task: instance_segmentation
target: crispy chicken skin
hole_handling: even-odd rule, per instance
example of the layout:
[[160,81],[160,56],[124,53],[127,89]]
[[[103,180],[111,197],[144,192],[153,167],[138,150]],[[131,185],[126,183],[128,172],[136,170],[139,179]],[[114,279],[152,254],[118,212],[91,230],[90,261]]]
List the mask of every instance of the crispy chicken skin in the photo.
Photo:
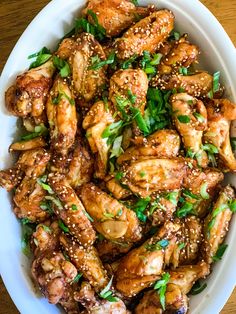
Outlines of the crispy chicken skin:
[[160,191],[159,192],[178,189],[181,187],[183,179],[186,174],[187,165],[184,159],[178,158],[167,159],[161,158],[151,158],[147,159],[141,159],[130,163],[130,165],[124,165],[123,168],[124,178],[122,179],[122,183],[127,184],[131,191],[139,195],[144,198],[150,195],[154,192]]
[[148,88],[148,79],[146,74],[143,70],[139,69],[127,69],[125,70],[117,70],[111,78],[110,81],[109,97],[116,108],[117,104],[117,98],[121,97],[123,99],[128,99],[129,91],[131,94],[136,96],[133,106],[139,108],[143,115],[146,103],[146,96]]
[[25,117],[29,115],[33,117],[41,116],[45,107],[45,104],[47,99],[47,95],[52,84],[52,79],[55,69],[51,58],[50,60],[40,66],[36,68],[31,69],[24,73],[20,75],[16,78],[16,83],[7,90],[5,97],[6,107],[11,114],[21,117]]
[[64,39],[59,48],[56,54],[63,59],[67,59],[70,65],[72,72],[72,85],[75,93],[82,101],[89,102],[102,90],[102,86],[106,83],[106,66],[102,67],[97,70],[89,69],[92,64],[92,58],[97,57],[104,61],[106,57],[102,47],[99,43],[94,37],[94,36],[88,33],[81,33],[78,37],[74,39],[70,38]]
[[90,22],[92,23],[94,22],[90,15],[88,17],[88,10],[92,10],[97,16],[99,24],[106,30],[107,37],[112,37],[117,36],[124,30],[131,26],[137,20],[137,16],[142,18],[148,15],[151,9],[142,7],[136,6],[130,1],[124,0],[89,0],[86,7],[83,11],[83,14],[87,15]]
[[188,299],[187,294],[191,289],[193,285],[197,280],[201,278],[205,278],[209,273],[209,266],[203,262],[196,265],[183,266],[178,268],[174,271],[170,271],[170,279],[166,290],[165,297],[165,301],[166,311],[162,309],[159,295],[156,290],[151,290],[145,293],[139,304],[135,310],[135,314],[140,314],[144,313],[151,314],[177,313],[182,314],[186,314],[188,311]]
[[153,54],[158,48],[167,38],[174,27],[174,16],[172,12],[167,10],[159,10],[151,14],[147,17],[141,20],[137,23],[128,29],[121,38],[116,41],[115,47],[117,54],[118,58],[123,59],[128,59],[134,55],[142,55],[144,51],[148,51]]
[[62,253],[58,252],[51,252],[39,257],[35,259],[32,265],[32,274],[34,279],[39,285],[42,292],[46,297],[50,303],[55,304],[59,303],[69,285],[77,275],[77,271],[75,266],[70,262],[66,260]]
[[184,36],[179,39],[181,40],[176,41],[172,48],[165,56],[161,61],[160,65],[158,67],[158,75],[169,74],[173,71],[178,71],[179,67],[183,66],[184,67],[189,67],[192,63],[196,62],[199,54],[199,50],[197,46],[192,44],[188,41],[187,40],[186,36]]
[[[176,233],[179,229],[180,225],[171,222],[167,222],[158,232],[158,233],[148,240],[141,246],[130,251],[126,256],[122,258],[120,263],[116,272],[116,289],[124,295],[128,297],[136,295],[137,293],[153,284],[160,276],[163,270],[164,265],[165,261],[165,254],[166,254],[164,249],[158,250],[153,250],[148,247],[156,243],[162,239],[165,239],[169,241],[174,238]],[[167,254],[169,255],[169,251]]]
[[212,210],[206,218],[204,224],[204,237],[203,252],[203,256],[206,262],[210,264],[214,261],[214,257],[220,245],[223,242],[228,230],[231,219],[233,214],[229,207],[230,201],[235,200],[235,192],[233,188],[229,185],[222,189],[217,200],[214,204]]
[[50,128],[51,144],[51,149],[64,155],[67,153],[69,148],[73,145],[75,138],[77,126],[76,108],[74,101],[74,97],[69,87],[69,84],[65,80],[58,76],[55,81],[50,93],[46,106],[47,116],[49,123]]
[[107,171],[108,158],[110,146],[107,142],[107,139],[102,137],[103,132],[108,126],[114,122],[114,120],[112,116],[112,112],[108,109],[106,111],[106,106],[104,102],[100,101],[92,106],[88,113],[83,121],[83,128],[87,131],[86,135],[92,152],[96,155],[95,164],[95,177],[102,179],[105,178]]
[[119,165],[125,162],[130,161],[136,160],[140,158],[145,159],[143,158],[155,157],[159,158],[160,157],[167,157],[165,158],[177,157],[180,147],[180,138],[176,131],[172,130],[159,130],[154,133],[146,138],[144,138],[142,144],[133,146],[127,149],[123,154],[118,157],[117,162]]
[[236,105],[226,99],[221,99],[217,100],[212,100],[207,103],[208,125],[207,131],[204,135],[205,142],[210,143],[216,146],[219,152],[219,156],[227,170],[235,172],[236,170],[236,160],[232,151],[230,140],[230,129],[231,121],[236,120]]
[[42,137],[37,137],[31,140],[23,141],[16,142],[10,145],[9,150],[10,152],[15,151],[26,151],[34,149],[39,148],[45,147],[47,145],[45,141]]
[[70,161],[68,173],[66,174],[66,178],[71,187],[75,189],[91,180],[94,168],[94,161],[93,157],[89,151],[87,146],[79,139],[75,139],[75,147]]
[[97,231],[102,234],[106,238],[111,240],[115,240],[119,242],[135,242],[141,239],[141,232],[138,219],[133,211],[129,209],[115,199],[104,192],[102,190],[92,183],[90,183],[82,186],[80,194],[81,199],[87,211],[94,221],[93,224]]
[[[199,165],[203,167],[206,167],[208,163],[208,159],[207,154],[202,148],[202,143],[203,133],[207,128],[207,112],[205,107],[202,101],[195,98],[185,93],[175,94],[177,95],[172,96],[171,101],[172,110],[174,113],[174,122],[175,126],[182,137],[184,145],[186,151],[190,150],[196,154]],[[189,119],[189,122],[181,121],[179,119],[183,116]]]
[[[200,169],[193,168],[188,172],[188,176],[184,177],[183,186],[186,190],[190,191],[198,197],[198,200],[190,197],[186,197],[186,200],[194,205],[194,209],[195,209],[199,217],[205,217],[208,211],[211,200],[213,199],[219,190],[219,185],[223,181],[224,177],[222,172],[214,168],[208,168],[203,171]],[[201,189],[205,183],[206,187],[206,190],[209,195],[209,199],[202,199],[201,194]]]
[[154,87],[158,87],[164,90],[170,90],[175,89],[177,90],[182,89],[188,94],[195,97],[203,97],[207,95],[210,91],[212,88],[213,81],[213,77],[209,74],[206,72],[197,72],[196,74],[185,76],[186,75],[176,74],[165,74],[161,76],[157,76],[152,79],[151,84]]
[[95,248],[92,246],[86,248],[76,243],[76,241],[70,237],[64,234],[60,235],[60,242],[63,247],[66,251],[71,260],[76,267],[83,275],[95,289],[96,291],[100,291],[101,289],[105,287],[108,282],[108,280],[105,269],[103,267],[102,263],[99,258],[98,254]]
[[96,236],[95,232],[89,220],[86,215],[85,209],[83,205],[78,197],[75,192],[69,184],[67,180],[62,175],[51,173],[48,177],[49,184],[59,199],[62,204],[59,209],[56,205],[54,208],[56,215],[66,224],[70,231],[82,245],[87,246],[91,245],[94,243]]

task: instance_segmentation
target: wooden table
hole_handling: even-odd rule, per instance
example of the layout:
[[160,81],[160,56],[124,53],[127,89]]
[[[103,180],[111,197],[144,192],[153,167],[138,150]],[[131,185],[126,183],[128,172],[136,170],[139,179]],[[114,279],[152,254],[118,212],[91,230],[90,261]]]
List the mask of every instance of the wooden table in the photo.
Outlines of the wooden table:
[[[6,0],[0,0],[0,25],[1,23],[0,42],[1,51],[0,58],[0,73],[12,49],[23,31],[36,14],[50,1],[46,0]],[[236,12],[236,0],[226,0],[222,1],[214,0],[202,0],[203,3],[212,11],[222,24],[236,46],[236,24],[235,20]],[[19,313],[10,298],[0,278],[0,314],[15,314]],[[236,314],[236,289],[222,311],[221,314]],[[216,313],[208,313],[211,314],[218,314]]]

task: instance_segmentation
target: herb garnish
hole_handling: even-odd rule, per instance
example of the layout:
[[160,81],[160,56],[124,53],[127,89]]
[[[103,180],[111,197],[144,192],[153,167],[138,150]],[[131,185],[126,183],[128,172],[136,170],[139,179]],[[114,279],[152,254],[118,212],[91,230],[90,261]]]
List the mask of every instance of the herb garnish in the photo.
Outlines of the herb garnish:
[[43,64],[47,62],[52,56],[51,52],[48,48],[44,47],[40,50],[40,51],[29,56],[28,55],[28,59],[36,58],[36,60],[30,64],[30,65],[29,69],[38,67]]
[[216,262],[222,259],[223,256],[228,246],[227,244],[221,244],[218,249],[216,253],[212,258],[214,262]]
[[105,288],[99,293],[99,296],[103,299],[105,299],[109,301],[110,302],[117,302],[118,300],[117,298],[113,296],[113,292],[110,289],[112,285],[113,277],[114,276],[112,276],[109,282]]
[[182,218],[186,216],[191,213],[193,213],[193,204],[189,202],[184,202],[181,208],[180,208],[176,211],[176,215],[178,218]]
[[113,51],[108,57],[106,60],[102,60],[97,56],[93,59],[92,57],[92,65],[87,69],[90,70],[98,70],[102,67],[106,65],[110,65],[110,64],[114,63],[115,59],[115,54]]
[[189,294],[194,295],[196,295],[202,292],[207,286],[207,284],[205,283],[201,285],[201,284],[198,280],[193,286],[190,292],[189,293]]
[[45,136],[48,134],[48,130],[45,126],[44,124],[39,124],[41,125],[35,126],[34,131],[34,132],[27,134],[21,137],[21,141],[26,141],[36,138],[36,137]]
[[66,233],[69,233],[69,228],[65,225],[61,219],[59,221],[58,219],[58,224],[61,229]]
[[146,222],[147,217],[144,213],[151,200],[151,198],[149,197],[145,198],[141,199],[143,198],[141,198],[137,201],[133,208],[133,209],[136,213],[137,216],[140,221],[145,222]]
[[71,73],[70,67],[68,63],[64,60],[56,56],[53,56],[53,63],[56,68],[60,71],[60,74],[62,78],[68,77]]
[[208,184],[206,183],[208,182],[206,182],[202,184],[200,188],[200,193],[201,197],[205,200],[207,200],[211,197],[210,196],[207,191]]
[[169,245],[169,241],[167,239],[163,239],[155,243],[151,244],[149,244],[145,245],[145,247],[148,251],[152,251],[151,252],[160,250],[164,249]]
[[184,123],[185,123],[185,124],[190,122],[191,120],[189,116],[185,115],[178,115],[177,118],[179,121],[179,122]]
[[47,184],[46,185],[47,177],[46,175],[43,176],[37,179],[37,183],[45,190],[50,194],[54,194],[54,193],[51,187]]
[[83,275],[82,273],[78,273],[74,279],[73,278],[73,283],[78,283],[80,279]]
[[160,297],[160,302],[163,309],[164,311],[165,309],[165,295],[167,287],[167,285],[170,279],[170,274],[168,273],[164,273],[161,279],[155,283],[154,288],[155,291],[156,289]]

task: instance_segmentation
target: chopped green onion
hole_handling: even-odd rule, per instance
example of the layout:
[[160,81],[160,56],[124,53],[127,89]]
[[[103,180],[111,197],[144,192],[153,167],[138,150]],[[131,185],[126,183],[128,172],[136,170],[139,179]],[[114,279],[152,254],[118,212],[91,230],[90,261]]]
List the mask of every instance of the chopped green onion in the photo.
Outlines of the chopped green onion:
[[51,234],[52,233],[52,229],[49,227],[43,224],[42,223],[43,230],[46,232]]
[[27,224],[22,224],[22,230],[21,243],[21,247],[22,253],[28,257],[30,256],[31,252],[30,242],[32,235],[35,230],[36,226],[37,225],[33,224],[25,223]]
[[212,258],[214,262],[216,262],[222,259],[223,256],[228,246],[227,244],[221,244],[218,249],[216,253]]
[[138,4],[138,0],[131,0],[132,3],[136,6],[140,5]]
[[113,143],[113,146],[112,146],[110,158],[117,157],[118,157],[124,152],[122,148],[122,145],[123,135],[116,137]]
[[170,279],[170,275],[169,273],[165,273],[160,280],[156,282],[154,286],[154,290],[157,290],[158,293],[160,298],[160,302],[163,309],[165,312],[165,295],[167,287],[167,285]]
[[51,196],[45,196],[45,199],[50,201],[57,206],[59,210],[63,210],[63,206],[61,202],[58,198]]
[[211,144],[204,144],[202,147],[203,150],[209,152],[213,154],[217,154],[219,152],[217,147],[215,145]]
[[160,64],[161,58],[164,56],[160,53],[156,54],[154,54],[153,57],[152,61],[150,61],[151,66],[152,65],[156,65]]
[[236,213],[236,200],[234,200],[236,199],[232,200],[229,202],[229,206],[230,210],[234,213]]
[[153,244],[148,244],[144,247],[149,251],[156,251],[164,249],[169,245],[169,241],[167,239],[163,239]]
[[120,64],[121,69],[127,69],[131,67],[133,62],[135,62],[138,56],[136,54],[134,55],[129,59],[125,61]]
[[123,121],[119,120],[121,121],[115,122],[111,124],[104,130],[102,134],[102,138],[108,138],[113,135],[116,135],[123,125]]
[[49,185],[45,183],[47,178],[45,180],[45,176],[42,177],[37,179],[37,183],[45,190],[50,194],[54,194],[53,190],[52,189]]
[[205,200],[207,200],[211,197],[210,196],[207,191],[208,184],[206,183],[208,182],[206,182],[202,184],[200,188],[200,193],[201,197]]
[[77,211],[78,209],[76,205],[74,204],[72,204],[71,208],[73,211]]
[[147,217],[144,213],[151,200],[151,198],[150,197],[146,197],[148,198],[140,199],[138,200],[134,206],[133,210],[135,211],[137,216],[140,221],[145,222],[146,222]]
[[94,222],[94,219],[89,215],[87,211],[83,210],[84,215],[90,220],[88,221]]
[[183,193],[184,196],[190,198],[197,200],[199,200],[200,199],[198,195],[194,194],[188,190],[184,190]]
[[182,250],[186,245],[186,243],[182,242],[181,243],[180,242],[178,246],[179,250]]
[[146,172],[144,171],[140,171],[139,174],[141,178],[144,178],[146,176]]
[[130,102],[130,103],[134,105],[136,101],[137,97],[137,96],[133,94],[131,90],[128,90],[127,95],[128,93],[128,98]]
[[132,114],[133,112],[134,118],[140,130],[145,134],[149,134],[149,129],[139,109],[135,107],[130,107]]
[[191,213],[192,213],[193,209],[193,204],[188,202],[185,202],[181,208],[177,210],[176,215],[178,218],[182,218],[186,216]]
[[30,65],[29,69],[38,67],[47,62],[52,56],[52,55],[49,49],[45,47],[43,47],[40,51],[36,53],[29,56],[28,59],[35,58],[36,56],[36,60],[30,64]]
[[110,289],[112,285],[113,277],[114,276],[112,276],[109,282],[105,288],[99,293],[99,296],[103,299],[105,299],[109,301],[110,302],[117,302],[118,300],[117,298],[112,296],[113,292]]
[[178,115],[177,118],[179,121],[179,122],[184,123],[189,123],[191,120],[189,116],[185,115]]
[[60,74],[62,78],[68,77],[71,73],[71,71],[68,63],[64,60],[56,56],[53,56],[53,63],[56,68],[60,71]]
[[21,141],[27,141],[35,138],[41,136],[46,136],[48,134],[48,130],[45,126],[44,124],[41,124],[39,125],[34,128],[34,132],[31,133],[23,136],[21,137]]
[[213,74],[213,94],[219,91],[220,87],[219,78],[220,80],[220,71],[216,72]]
[[193,114],[196,119],[201,123],[204,123],[206,120],[202,115],[196,112],[193,113]]
[[179,73],[185,76],[189,75],[188,74],[188,68],[184,67],[180,67],[179,69]]
[[119,181],[124,177],[124,173],[122,172],[118,172],[115,174],[115,178],[118,182]]
[[105,212],[104,214],[103,212],[103,216],[107,218],[113,218],[116,216],[112,213]]
[[122,208],[120,209],[119,210],[116,215],[118,217],[122,216],[123,212]]
[[236,137],[232,137],[230,138],[232,149],[234,152],[236,149]]
[[190,292],[191,295],[196,295],[202,292],[207,286],[207,284],[205,283],[201,285],[199,281],[197,281],[193,286]]
[[73,283],[78,283],[80,279],[83,275],[82,273],[78,273],[74,279],[73,278]]
[[58,219],[58,224],[61,229],[66,233],[69,233],[69,228],[65,225],[61,219],[59,221]]
[[114,64],[115,58],[115,54],[113,51],[108,57],[106,60],[102,60],[98,57],[95,61],[95,59],[92,60],[92,65],[87,69],[92,70],[96,70],[96,71],[103,67],[103,66],[112,64],[113,62]]
[[165,196],[166,199],[170,201],[173,205],[177,206],[179,193],[174,191],[169,193]]

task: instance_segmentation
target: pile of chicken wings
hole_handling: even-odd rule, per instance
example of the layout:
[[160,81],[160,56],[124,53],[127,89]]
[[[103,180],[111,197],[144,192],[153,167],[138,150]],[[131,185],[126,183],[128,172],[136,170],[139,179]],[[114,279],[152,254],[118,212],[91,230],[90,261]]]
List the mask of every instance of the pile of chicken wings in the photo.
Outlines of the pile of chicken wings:
[[174,14],[168,10],[154,7],[139,7],[134,1],[122,0],[89,0],[73,31],[61,40],[57,50],[51,54],[46,48],[35,55],[36,61],[29,70],[17,77],[14,85],[6,91],[6,107],[11,114],[20,118],[24,134],[21,139],[10,146],[10,153],[17,154],[18,158],[12,168],[0,171],[0,185],[13,193],[13,211],[22,223],[24,232],[24,250],[29,244],[32,255],[32,277],[51,304],[60,304],[67,313],[125,314],[188,313],[189,291],[196,292],[196,282],[210,274],[213,263],[221,259],[227,246],[223,243],[233,214],[236,209],[235,189],[223,183],[225,172],[236,172],[236,162],[230,140],[231,121],[236,120],[236,105],[224,97],[224,88],[219,82],[219,72],[211,75],[205,71],[196,70],[200,51],[197,46],[189,42],[187,34],[181,36],[174,28]]

